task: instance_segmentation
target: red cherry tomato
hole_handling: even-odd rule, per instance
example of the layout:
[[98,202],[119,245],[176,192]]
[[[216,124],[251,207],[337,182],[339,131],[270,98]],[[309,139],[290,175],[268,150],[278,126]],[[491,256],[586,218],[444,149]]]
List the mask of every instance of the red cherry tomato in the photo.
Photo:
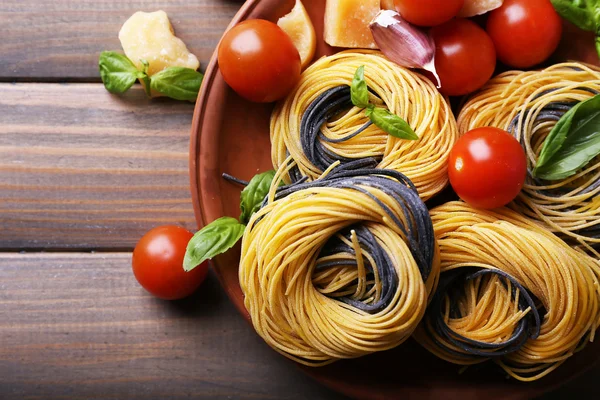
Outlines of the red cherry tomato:
[[205,279],[208,271],[208,263],[206,262],[198,266],[190,272],[185,272],[183,268],[183,261],[187,245],[193,234],[182,227],[166,225],[155,228],[146,233],[136,245],[133,253],[132,266],[134,274],[141,286],[156,297],[167,300],[173,300],[186,297],[193,293]]
[[218,48],[218,60],[219,68],[226,82],[241,96],[251,101],[258,102],[270,102],[280,99],[289,93],[299,80],[301,69],[300,55],[289,36],[275,24],[269,21],[256,19],[245,21],[235,26],[224,35]]
[[452,96],[463,95],[477,90],[487,82],[493,74],[496,64],[496,56],[493,42],[484,30],[474,23],[465,19],[454,19],[442,25],[433,28],[431,32],[436,45],[435,66],[441,81],[441,92]]
[[405,20],[419,26],[432,26],[439,25],[450,20],[457,15],[463,6],[465,0],[394,0],[394,4],[396,9]]
[[526,175],[526,156],[519,142],[507,132],[497,128],[485,127],[472,130],[459,139],[451,151],[449,159],[449,176],[452,187],[459,197],[476,208],[491,209],[506,205],[518,195],[524,183]]
[[549,0],[505,0],[502,6],[490,13],[487,23],[487,31],[494,42],[499,60],[510,66],[518,68],[529,68],[546,60],[556,49],[560,41],[562,32],[562,23],[560,17]]

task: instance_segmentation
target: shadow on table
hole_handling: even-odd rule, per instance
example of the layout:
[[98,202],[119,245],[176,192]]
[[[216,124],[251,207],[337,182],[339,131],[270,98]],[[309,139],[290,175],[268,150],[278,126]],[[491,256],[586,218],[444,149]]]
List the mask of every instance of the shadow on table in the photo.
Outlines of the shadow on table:
[[160,302],[162,307],[173,317],[188,317],[199,318],[213,316],[219,314],[223,308],[228,308],[228,304],[229,300],[224,292],[221,288],[218,279],[212,270],[210,270],[205,281],[194,294],[184,299],[171,301],[165,301],[158,299],[153,300]]

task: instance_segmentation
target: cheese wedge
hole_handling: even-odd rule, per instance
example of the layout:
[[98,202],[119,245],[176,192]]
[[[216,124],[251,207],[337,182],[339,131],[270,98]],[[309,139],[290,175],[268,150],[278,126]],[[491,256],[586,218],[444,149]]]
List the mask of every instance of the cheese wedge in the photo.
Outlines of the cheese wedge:
[[177,66],[190,68],[196,70],[199,66],[199,62],[196,56],[189,52],[183,41],[175,36],[167,15],[163,10],[149,13],[137,12],[130,17],[123,25],[119,33],[119,39],[126,56],[135,64],[137,68],[142,69],[141,58],[149,63],[148,75],[152,75],[168,67]]
[[295,6],[289,13],[278,20],[277,25],[285,32],[289,35],[300,54],[302,68],[308,66],[314,56],[316,48],[316,34],[313,25],[307,12],[304,6],[300,0],[296,0]]
[[327,0],[326,3],[324,29],[324,38],[325,42],[332,46],[338,47],[355,48],[377,48],[369,28],[369,24],[380,10],[380,0]]

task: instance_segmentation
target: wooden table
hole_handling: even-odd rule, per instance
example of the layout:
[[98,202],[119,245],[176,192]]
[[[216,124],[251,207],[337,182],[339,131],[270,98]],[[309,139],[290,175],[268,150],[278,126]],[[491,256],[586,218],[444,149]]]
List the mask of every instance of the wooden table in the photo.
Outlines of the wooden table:
[[[184,301],[167,302],[154,299],[136,284],[130,265],[132,248],[144,232],[157,225],[170,223],[196,229],[188,185],[188,140],[194,105],[162,99],[149,101],[138,86],[123,96],[109,95],[100,82],[96,63],[100,51],[121,49],[116,35],[122,23],[136,10],[166,10],[178,34],[206,66],[219,37],[242,2],[227,0],[118,0],[2,0],[0,10],[0,399],[148,398],[153,399],[198,397],[215,398],[343,398],[307,378],[289,362],[269,349],[231,305],[212,275],[197,294]],[[544,399],[584,396],[595,392],[596,380],[600,378],[599,367]]]

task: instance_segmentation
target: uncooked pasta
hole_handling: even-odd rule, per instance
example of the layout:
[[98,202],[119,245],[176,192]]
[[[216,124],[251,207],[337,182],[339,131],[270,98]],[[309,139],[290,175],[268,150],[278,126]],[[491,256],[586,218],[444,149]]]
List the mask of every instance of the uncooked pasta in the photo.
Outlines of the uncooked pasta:
[[506,208],[490,211],[476,210],[461,202],[450,202],[431,211],[436,239],[440,247],[441,274],[438,290],[415,336],[418,342],[439,357],[455,364],[469,365],[493,360],[511,376],[524,382],[541,378],[556,368],[592,339],[600,320],[600,303],[599,282],[600,262],[571,248],[559,238],[528,219]]
[[[301,80],[294,91],[282,102],[277,105],[271,117],[272,162],[277,170],[290,155],[296,164],[283,179],[288,183],[295,182],[305,176],[310,180],[316,179],[335,161],[346,163],[356,159],[373,158],[378,161],[378,168],[397,170],[411,179],[423,199],[427,199],[442,190],[447,184],[447,161],[450,150],[458,138],[456,123],[448,103],[429,79],[389,61],[380,52],[353,50],[322,58],[309,67],[302,75]],[[365,79],[370,90],[370,101],[405,119],[420,139],[414,141],[400,139],[389,135],[371,123],[362,109],[352,105],[349,88],[356,70],[361,66],[365,66]]]
[[[493,79],[463,106],[457,125],[447,102],[427,78],[391,63],[377,51],[346,51],[319,60],[306,70],[294,92],[276,106],[271,118],[272,161],[277,170],[272,186],[260,209],[250,219],[243,236],[239,278],[246,308],[257,332],[274,349],[293,360],[312,367],[394,348],[413,336],[425,348],[442,359],[461,366],[493,362],[515,379],[528,382],[546,376],[591,341],[600,322],[600,257],[595,247],[600,243],[600,161],[598,157],[574,176],[554,183],[534,178],[532,172],[546,136],[559,119],[576,104],[600,93],[600,70],[578,63],[559,64],[540,71],[504,73]],[[450,202],[429,211],[424,202],[446,186],[448,154],[460,134],[485,125],[506,129],[520,141],[528,158],[528,177],[523,191],[510,207],[482,212],[462,202]],[[393,137],[372,124],[362,108],[353,106],[350,86],[356,70],[363,65],[371,103],[405,119],[420,139],[413,141]]]
[[576,104],[600,93],[600,68],[578,63],[562,63],[537,71],[510,71],[490,80],[487,85],[466,103],[458,118],[458,124],[461,134],[478,127],[491,126],[507,130],[519,140],[527,155],[529,167],[528,177],[523,190],[510,207],[533,219],[543,222],[550,229],[599,258],[600,230],[600,156],[596,158],[575,175],[558,181],[546,181],[534,178],[531,172],[535,166],[545,138],[560,118]]
[[439,273],[439,259],[429,212],[410,181],[399,172],[373,168],[376,162],[368,160],[360,160],[326,171],[326,176],[311,182],[302,182],[277,188],[277,180],[293,166],[284,164],[277,174],[270,195],[261,209],[251,219],[244,234],[239,274],[240,285],[245,296],[245,304],[256,330],[271,347],[295,361],[312,366],[324,365],[339,359],[355,358],[363,355],[396,347],[410,337],[425,312],[429,296],[434,291]]

